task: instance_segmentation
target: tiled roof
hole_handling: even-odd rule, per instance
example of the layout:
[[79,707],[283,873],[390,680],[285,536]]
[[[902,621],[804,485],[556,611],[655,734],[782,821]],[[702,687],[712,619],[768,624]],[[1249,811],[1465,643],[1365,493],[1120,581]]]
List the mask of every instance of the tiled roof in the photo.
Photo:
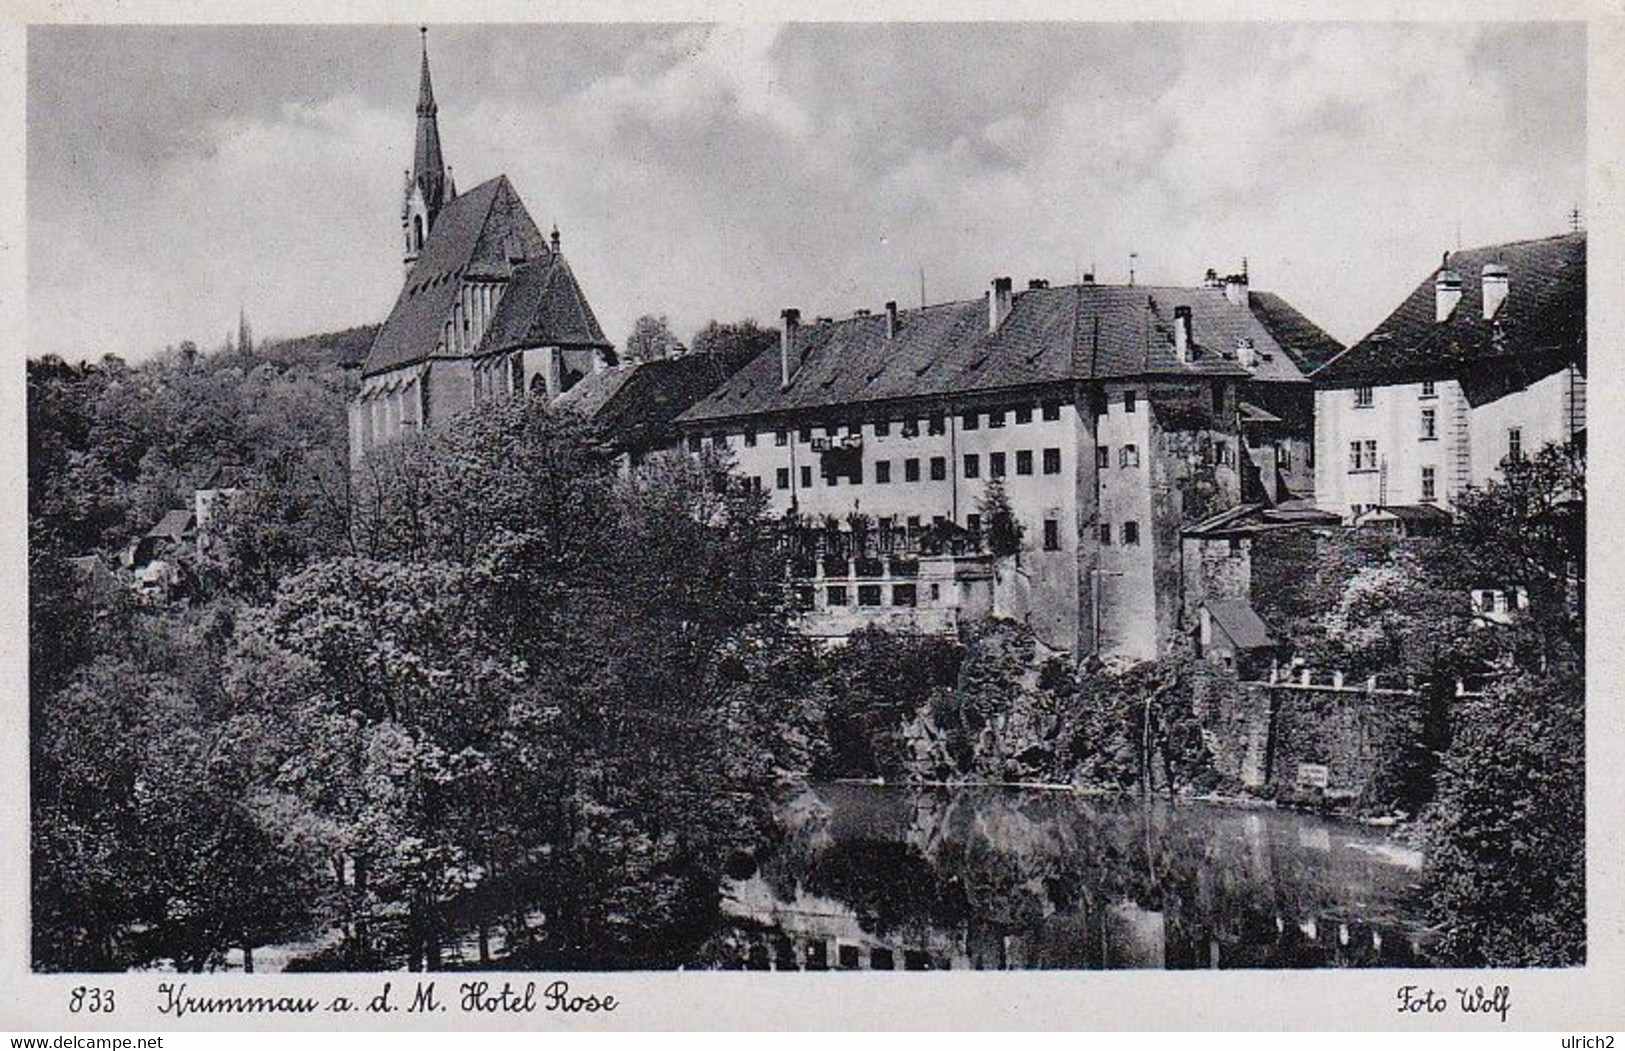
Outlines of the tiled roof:
[[525,260],[519,271],[551,262],[554,254],[505,176],[498,176],[447,202],[436,219],[421,254],[409,274],[394,307],[375,338],[362,371],[365,376],[419,362],[434,355],[464,277],[506,278],[515,273],[511,260]]
[[193,512],[186,509],[173,509],[166,512],[162,517],[145,535],[149,537],[176,540],[182,540],[194,530]]
[[[1266,325],[1251,310],[1229,303],[1222,289],[1083,284],[1015,292],[1011,312],[994,334],[989,334],[987,297],[900,312],[896,338],[886,339],[884,315],[864,315],[840,321],[803,323],[798,336],[799,365],[789,385],[781,388],[780,350],[770,347],[681,418],[690,422],[933,396],[959,395],[1067,381],[1145,376],[1224,376],[1302,381],[1302,376]],[[1190,306],[1196,359],[1184,365],[1175,356],[1173,329],[1175,307]],[[1240,340],[1251,340],[1260,360],[1257,374],[1234,360]]]
[[1276,643],[1263,620],[1247,601],[1236,599],[1208,599],[1204,604],[1213,620],[1239,649],[1257,649],[1274,647]]
[[[1372,333],[1318,370],[1313,378],[1317,386],[1341,387],[1452,378],[1499,377],[1516,384],[1529,383],[1570,363],[1585,365],[1586,234],[1579,232],[1536,240],[1511,243],[1449,253],[1445,264],[1462,279],[1462,297],[1446,322],[1436,322],[1434,281],[1440,267],[1429,273],[1401,305]],[[1508,269],[1510,290],[1492,322],[1482,318],[1482,269],[1485,263],[1500,263]]]
[[1252,311],[1261,319],[1301,372],[1307,375],[1344,350],[1344,345],[1326,332],[1278,295],[1267,292],[1249,292],[1249,301]]
[[585,377],[558,400],[560,406],[571,408],[588,418],[605,443],[617,449],[650,449],[670,441],[672,421],[727,379],[730,374],[726,359],[708,354],[693,354],[613,367]]
[[549,346],[606,348],[611,347],[562,254],[550,254],[548,258],[517,266],[476,353],[483,354],[524,347]]
[[1341,520],[1337,514],[1321,510],[1301,500],[1285,500],[1275,506],[1257,502],[1238,504],[1182,530],[1182,536],[1193,539],[1239,539],[1263,533],[1320,526],[1338,526]]
[[1242,424],[1277,424],[1282,422],[1280,417],[1258,406],[1242,400],[1238,407]]

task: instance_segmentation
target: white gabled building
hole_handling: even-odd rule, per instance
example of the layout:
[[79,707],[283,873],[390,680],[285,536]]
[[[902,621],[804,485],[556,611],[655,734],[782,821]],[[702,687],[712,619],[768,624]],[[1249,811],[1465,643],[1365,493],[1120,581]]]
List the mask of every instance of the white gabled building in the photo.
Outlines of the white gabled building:
[[1315,372],[1315,496],[1318,506],[1351,521],[1365,516],[1418,509],[1449,510],[1463,490],[1494,478],[1506,458],[1531,455],[1544,446],[1582,437],[1586,424],[1585,323],[1586,236],[1578,233],[1452,252],[1376,330]]
[[[1033,280],[1024,292],[999,277],[984,296],[905,311],[888,302],[883,313],[803,323],[797,310],[786,310],[780,347],[761,354],[675,421],[690,450],[728,449],[738,473],[765,493],[772,511],[827,524],[831,539],[797,576],[809,634],[843,637],[864,624],[912,625],[916,630],[945,633],[988,612],[1025,620],[1041,643],[1054,651],[1138,659],[1154,658],[1191,630],[1187,607],[1200,596],[1185,571],[1185,528],[1245,499],[1241,396],[1300,395],[1306,413],[1311,391],[1289,352],[1238,281],[1193,287],[1099,286],[1089,278],[1067,288]],[[999,566],[990,558],[983,499],[998,480],[1024,533],[1019,557]],[[1229,537],[1210,542],[1227,553],[1233,546]]]

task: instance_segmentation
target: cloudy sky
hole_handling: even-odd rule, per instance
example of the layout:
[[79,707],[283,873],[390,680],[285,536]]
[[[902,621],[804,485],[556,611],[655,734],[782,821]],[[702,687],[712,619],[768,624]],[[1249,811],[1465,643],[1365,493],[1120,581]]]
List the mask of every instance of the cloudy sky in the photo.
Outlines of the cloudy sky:
[[[1448,248],[1561,232],[1584,193],[1584,39],[1581,27],[1513,25],[907,25],[431,27],[429,41],[445,154],[463,188],[505,171],[542,227],[558,222],[568,256],[611,339],[621,343],[639,313],[667,314],[683,338],[711,317],[772,320],[789,304],[812,316],[918,301],[921,269],[931,302],[980,294],[990,277],[1125,280],[1132,252],[1141,282],[1193,284],[1208,266],[1233,270],[1246,255],[1255,286],[1278,291],[1345,341],[1364,335]],[[295,335],[381,320],[399,288],[399,195],[411,152],[418,65],[416,27],[34,28],[29,34],[28,185],[31,353],[141,356],[182,339],[218,344],[244,304],[260,335]]]

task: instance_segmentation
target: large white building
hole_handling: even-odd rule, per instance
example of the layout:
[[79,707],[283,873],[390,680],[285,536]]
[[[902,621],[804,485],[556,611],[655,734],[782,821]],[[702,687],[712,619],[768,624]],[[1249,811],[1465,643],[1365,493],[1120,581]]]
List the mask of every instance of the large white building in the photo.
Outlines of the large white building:
[[[1288,368],[1293,359],[1239,288],[1210,284],[1194,288],[1032,283],[1022,292],[1002,277],[983,297],[904,311],[890,302],[881,313],[803,323],[798,311],[786,310],[780,347],[763,353],[677,420],[691,450],[710,445],[730,450],[736,471],[767,494],[774,510],[837,529],[849,522],[882,543],[850,546],[809,566],[800,583],[810,619],[830,623],[836,635],[862,624],[899,620],[930,630],[950,630],[956,617],[991,609],[1025,619],[1042,643],[1057,651],[1143,659],[1155,657],[1193,626],[1191,602],[1202,585],[1185,574],[1183,529],[1241,501],[1244,462],[1238,389],[1260,375],[1308,385]],[[982,502],[992,481],[1001,481],[1024,534],[1019,559],[972,556],[988,529]],[[991,574],[999,577],[997,589],[981,588]]]
[[1393,516],[1403,522],[1446,511],[1467,487],[1481,485],[1496,475],[1507,457],[1529,456],[1548,443],[1561,443],[1583,435],[1586,421],[1585,281],[1586,237],[1579,233],[1453,252],[1369,335],[1315,372],[1316,503],[1346,519]]

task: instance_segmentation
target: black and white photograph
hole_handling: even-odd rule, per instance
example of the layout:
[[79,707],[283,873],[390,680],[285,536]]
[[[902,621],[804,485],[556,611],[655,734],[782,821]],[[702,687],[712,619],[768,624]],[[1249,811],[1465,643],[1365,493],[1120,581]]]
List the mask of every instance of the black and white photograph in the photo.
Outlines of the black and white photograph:
[[1476,1007],[1451,987],[1446,1024],[1516,1022],[1519,973],[1583,975],[1599,958],[1588,894],[1587,700],[1587,509],[1588,361],[1588,34],[1585,20],[1299,21],[1222,17],[1172,20],[489,22],[447,13],[388,24],[33,24],[18,28],[22,245],[26,417],[5,434],[27,475],[5,499],[26,539],[14,689],[18,883],[7,888],[30,980],[77,975],[73,989],[207,1013],[212,992],[358,975],[404,1002],[434,979],[452,1007],[481,975],[570,977],[582,1012],[599,1011],[620,974],[746,972],[788,997],[832,995],[819,972],[1144,971],[1388,972],[1371,1024],[1397,1024],[1437,971],[1483,972]]

